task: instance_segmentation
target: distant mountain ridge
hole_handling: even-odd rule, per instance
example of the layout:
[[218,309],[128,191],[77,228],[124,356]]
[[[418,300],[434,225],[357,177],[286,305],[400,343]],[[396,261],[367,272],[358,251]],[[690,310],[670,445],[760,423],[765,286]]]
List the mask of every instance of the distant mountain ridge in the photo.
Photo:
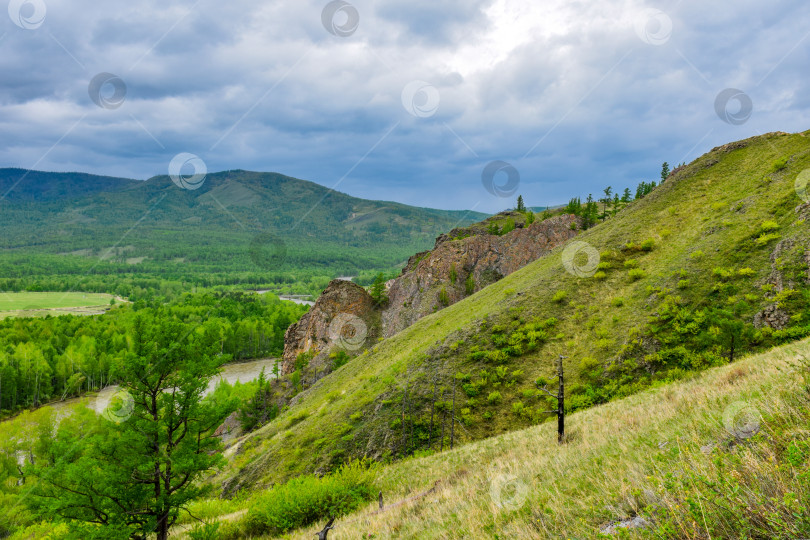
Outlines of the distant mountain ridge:
[[29,200],[48,201],[64,199],[74,199],[96,193],[108,191],[118,191],[136,186],[140,181],[131,179],[71,172],[65,173],[46,172],[15,168],[0,168],[0,196],[9,201]]
[[271,272],[274,280],[291,281],[288,272],[302,270],[322,276],[355,275],[375,269],[391,269],[404,263],[413,252],[428,249],[439,234],[454,227],[471,224],[487,216],[481,213],[420,208],[394,202],[362,200],[312,182],[279,174],[237,170],[209,173],[199,189],[189,190],[178,187],[169,176],[156,176],[144,181],[73,173],[53,173],[0,168],[0,195],[8,193],[0,202],[0,270],[4,278],[19,278],[30,284],[33,276],[59,274],[86,275],[91,268],[94,274],[117,275],[127,274],[152,275],[174,280],[207,283],[267,283]]

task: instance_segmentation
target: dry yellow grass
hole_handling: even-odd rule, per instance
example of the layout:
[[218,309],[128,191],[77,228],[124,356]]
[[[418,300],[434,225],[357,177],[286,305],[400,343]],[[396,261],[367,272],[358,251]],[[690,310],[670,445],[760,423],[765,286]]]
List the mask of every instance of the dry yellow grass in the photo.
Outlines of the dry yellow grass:
[[[570,441],[561,447],[556,444],[555,425],[548,423],[464,446],[442,454],[408,460],[388,466],[380,473],[379,484],[389,504],[426,490],[439,481],[437,492],[377,514],[376,504],[338,521],[330,537],[336,540],[372,538],[590,538],[598,536],[600,527],[614,520],[624,520],[652,501],[663,506],[679,504],[675,499],[659,498],[661,476],[668,466],[687,463],[695,473],[716,474],[711,459],[700,448],[730,438],[723,419],[743,405],[764,415],[776,414],[791,417],[789,397],[798,391],[800,378],[789,362],[799,355],[810,353],[810,341],[805,340],[702,373],[692,379],[655,389],[569,416],[567,423]],[[312,538],[320,526],[292,533],[289,538]],[[757,459],[744,453],[742,460],[753,472],[759,465]],[[694,525],[685,521],[684,528]]]

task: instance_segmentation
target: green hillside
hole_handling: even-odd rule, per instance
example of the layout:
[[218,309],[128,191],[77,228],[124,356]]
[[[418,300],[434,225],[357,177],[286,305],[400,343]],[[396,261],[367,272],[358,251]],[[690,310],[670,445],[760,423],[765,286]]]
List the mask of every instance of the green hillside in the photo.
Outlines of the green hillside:
[[[581,235],[564,247],[475,294],[422,320],[302,391],[283,414],[250,437],[233,454],[222,478],[226,493],[273,483],[299,474],[332,469],[349,458],[367,456],[377,459],[401,458],[438,447],[443,433],[445,449],[450,443],[451,394],[456,387],[454,435],[455,446],[544,422],[551,403],[540,391],[558,355],[566,355],[567,407],[572,412],[690,376],[691,372],[728,363],[731,358],[810,334],[810,289],[808,285],[808,210],[793,186],[798,173],[810,167],[810,141],[805,134],[769,134],[718,148],[680,169],[651,194]],[[582,241],[599,253],[599,263],[584,260],[582,252],[571,261],[566,247]],[[773,330],[762,321],[769,321],[782,330]]]
[[429,248],[439,233],[480,220],[485,215],[473,212],[431,210],[389,202],[360,200],[317,184],[277,174],[236,171],[209,174],[200,189],[181,190],[165,175],[142,182],[77,174],[46,173],[3,168],[0,172],[0,188],[9,195],[0,202],[0,224],[4,232],[0,245],[0,290],[83,290],[132,295],[147,289],[183,288],[190,284],[202,286],[226,285],[285,287],[297,282],[299,292],[322,288],[330,279],[340,275],[372,274],[378,270],[390,271],[415,252]]
[[[377,501],[337,521],[333,536],[342,539],[383,538],[644,538],[670,539],[739,538],[802,538],[810,534],[810,483],[807,476],[810,463],[810,344],[807,340],[743,359],[733,365],[714,368],[702,375],[571,415],[568,420],[569,442],[557,446],[554,425],[546,424],[488,439],[437,455],[408,459],[375,471],[375,488],[381,490],[390,508],[378,513]],[[251,519],[261,513],[254,500],[232,506],[225,512],[235,519],[237,508],[248,508],[247,518],[230,524],[231,531],[250,527]],[[603,534],[611,525],[626,524],[641,519],[644,527],[624,530],[621,536]],[[310,538],[323,527],[323,521],[316,526],[293,531],[283,538]]]

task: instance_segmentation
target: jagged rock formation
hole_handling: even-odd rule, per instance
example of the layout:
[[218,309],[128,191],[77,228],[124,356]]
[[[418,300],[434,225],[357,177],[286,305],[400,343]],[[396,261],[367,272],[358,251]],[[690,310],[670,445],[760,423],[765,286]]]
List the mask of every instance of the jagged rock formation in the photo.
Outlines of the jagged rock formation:
[[289,327],[285,334],[285,343],[282,361],[282,374],[292,373],[296,368],[295,363],[300,353],[309,353],[308,366],[318,371],[328,367],[329,355],[333,348],[339,348],[348,352],[361,351],[375,341],[379,335],[379,309],[372,297],[362,287],[349,281],[337,279],[330,283],[312,307],[300,320]]
[[[389,337],[413,324],[422,317],[454,303],[543,256],[576,235],[580,227],[577,216],[564,215],[528,224],[523,213],[504,212],[483,222],[439,236],[433,250],[412,256],[399,276],[386,284],[388,302],[381,306],[361,287],[351,282],[336,280],[331,282],[308,313],[286,331],[281,374],[291,374],[296,368],[296,361],[301,353],[309,353],[308,372],[316,372],[315,381],[333,369],[329,354],[341,348],[350,354],[361,352],[371,346],[379,337]],[[507,221],[514,224],[515,229],[505,234],[492,234],[493,228]]]
[[[516,229],[502,236],[484,233],[465,237],[474,227],[455,230],[438,238],[433,250],[410,258],[401,275],[390,283],[388,290],[389,302],[382,315],[383,336],[388,337],[408,327],[424,316],[456,302],[468,295],[512,273],[547,253],[576,235],[579,227],[574,215],[563,215],[526,226],[516,220]],[[511,219],[523,215],[516,212],[499,214]]]

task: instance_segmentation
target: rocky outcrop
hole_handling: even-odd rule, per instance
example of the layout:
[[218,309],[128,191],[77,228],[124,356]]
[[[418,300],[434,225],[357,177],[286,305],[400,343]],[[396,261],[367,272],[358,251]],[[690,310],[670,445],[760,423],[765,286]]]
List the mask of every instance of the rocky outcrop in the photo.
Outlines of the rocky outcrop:
[[787,327],[790,320],[790,316],[785,310],[780,308],[777,303],[768,306],[754,316],[753,324],[757,328],[761,328],[768,326],[776,330],[781,330]]
[[226,418],[220,426],[214,431],[213,436],[219,438],[226,446],[243,434],[238,412],[234,412]]
[[411,257],[401,275],[388,283],[388,304],[382,315],[383,336],[388,337],[410,326],[422,317],[460,300],[466,296],[512,273],[547,253],[576,235],[578,227],[575,215],[565,215],[520,227],[502,236],[484,233],[457,239],[462,234],[455,231],[439,237],[433,250]]
[[[380,337],[388,337],[405,329],[423,317],[454,303],[545,255],[577,234],[580,224],[576,216],[564,215],[528,224],[523,213],[505,212],[473,226],[454,230],[437,238],[434,250],[411,256],[400,276],[386,283],[387,303],[380,305],[361,287],[351,282],[333,280],[308,312],[286,331],[281,374],[292,373],[296,368],[296,361],[301,353],[308,353],[307,365],[323,375],[331,370],[330,354],[339,350],[352,354],[361,352],[369,347]],[[515,229],[502,235],[495,230],[507,223]]]
[[362,351],[379,336],[379,308],[366,290],[353,282],[337,279],[330,283],[309,311],[302,316],[300,320],[289,327],[285,334],[285,342],[282,360],[282,374],[292,373],[296,368],[296,361],[301,353],[308,353],[307,365],[319,369],[325,367],[329,360],[329,353],[339,349],[349,352]]

